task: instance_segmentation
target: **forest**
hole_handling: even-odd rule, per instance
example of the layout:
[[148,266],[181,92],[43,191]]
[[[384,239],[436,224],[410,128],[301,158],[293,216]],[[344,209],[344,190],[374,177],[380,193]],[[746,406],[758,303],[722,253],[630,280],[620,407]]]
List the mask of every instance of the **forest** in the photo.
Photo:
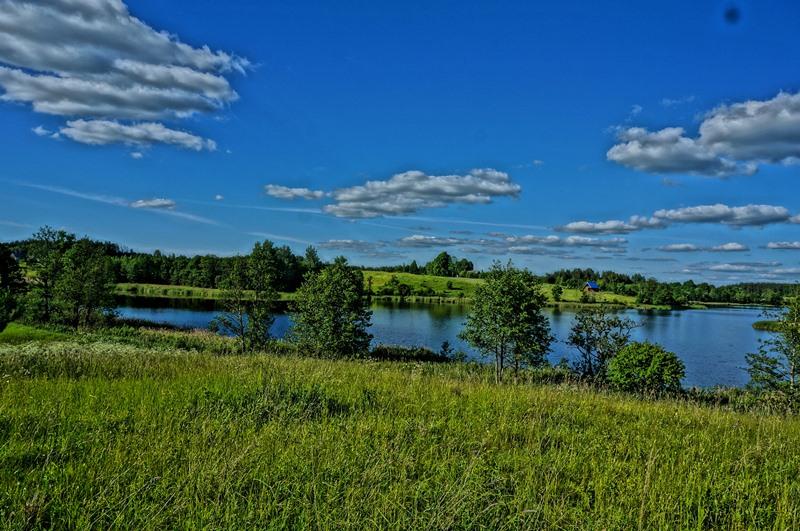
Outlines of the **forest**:
[[[539,282],[580,290],[586,281],[595,280],[602,291],[636,297],[636,303],[649,305],[681,307],[693,302],[727,304],[754,304],[779,305],[795,288],[795,284],[763,282],[738,283],[718,286],[705,282],[665,282],[638,274],[630,274],[590,269],[573,268],[535,275]],[[163,253],[157,250],[151,253],[133,251],[112,242],[93,241],[85,238],[79,240],[73,235],[65,233],[63,245],[69,247],[81,241],[106,258],[114,282],[174,285],[208,288],[220,288],[222,281],[230,271],[235,258],[212,255],[187,256]],[[269,242],[269,253],[278,266],[275,287],[279,292],[295,292],[308,272],[319,269],[323,263],[314,247],[309,246],[302,255],[294,253],[290,247],[275,245]],[[407,264],[367,268],[374,271],[398,272],[456,278],[483,278],[485,272],[475,270],[473,261],[442,251],[430,261],[419,266],[415,260]],[[2,244],[18,259],[24,262],[36,244],[35,238]]]

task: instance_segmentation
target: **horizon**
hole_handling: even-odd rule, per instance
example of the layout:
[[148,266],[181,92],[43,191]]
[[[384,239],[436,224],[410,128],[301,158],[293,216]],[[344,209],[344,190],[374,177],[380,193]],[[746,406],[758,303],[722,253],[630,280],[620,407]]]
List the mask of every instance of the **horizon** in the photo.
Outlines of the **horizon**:
[[[477,269],[508,259],[537,273],[576,268],[636,273],[666,281],[794,283],[800,280],[800,200],[793,193],[800,165],[800,85],[788,67],[799,52],[800,6],[788,1],[769,6],[745,2],[643,6],[632,2],[612,6],[457,3],[370,5],[353,2],[331,8],[320,2],[223,5],[213,2],[106,1],[81,7],[0,0],[0,32],[10,38],[0,53],[0,128],[5,139],[0,241],[23,240],[44,224],[143,252],[229,256],[248,252],[254,242],[268,239],[299,252],[313,244],[327,261],[340,254],[362,267],[429,261],[441,251],[473,260]],[[95,32],[79,32],[91,20]]]

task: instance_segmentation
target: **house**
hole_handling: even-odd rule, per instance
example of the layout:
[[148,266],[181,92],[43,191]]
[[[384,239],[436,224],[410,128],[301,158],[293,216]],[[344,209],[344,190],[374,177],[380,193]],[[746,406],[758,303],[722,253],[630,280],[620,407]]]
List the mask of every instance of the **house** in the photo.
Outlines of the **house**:
[[587,281],[584,286],[583,291],[589,293],[595,293],[600,291],[599,285],[594,281]]

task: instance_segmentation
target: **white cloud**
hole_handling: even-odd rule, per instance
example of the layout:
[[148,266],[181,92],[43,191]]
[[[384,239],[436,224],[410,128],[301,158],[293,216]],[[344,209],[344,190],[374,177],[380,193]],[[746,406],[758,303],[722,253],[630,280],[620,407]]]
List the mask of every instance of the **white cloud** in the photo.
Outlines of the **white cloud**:
[[43,127],[43,126],[40,125],[35,127],[31,130],[38,136],[52,136],[53,132]]
[[781,241],[779,242],[770,242],[766,245],[768,249],[779,250],[800,250],[800,241]]
[[459,238],[452,238],[435,236],[421,235],[414,235],[402,238],[396,242],[396,245],[402,247],[443,247],[457,245],[467,243],[475,243]]
[[620,220],[611,220],[600,222],[576,221],[556,228],[556,230],[563,232],[594,234],[620,234],[629,233],[650,228],[665,228],[665,223],[661,220],[653,217],[649,218],[642,216],[632,216],[627,222]]
[[267,194],[273,197],[281,199],[292,200],[299,198],[309,200],[314,200],[323,198],[326,195],[324,191],[311,190],[307,188],[292,188],[284,186],[268,184],[264,187]]
[[136,151],[130,153],[131,158],[138,160],[143,158],[144,156],[145,155],[141,152]]
[[423,209],[443,207],[449,204],[459,203],[472,204],[488,204],[496,197],[518,197],[521,190],[520,186],[512,182],[508,174],[494,169],[474,169],[466,175],[446,175],[440,176],[428,175],[420,171],[409,171],[395,175],[384,181],[368,181],[363,185],[340,189],[332,193],[336,203],[325,206],[324,211],[339,217],[359,218],[411,214]]
[[220,110],[238,98],[225,76],[233,71],[243,72],[250,66],[246,60],[225,52],[213,51],[207,46],[195,47],[182,43],[176,35],[154,29],[131,14],[122,0],[0,0],[0,64],[0,84],[3,101],[29,103],[34,111],[53,115],[111,120],[147,120],[184,118],[195,114]]
[[165,208],[170,209],[175,207],[176,205],[175,201],[169,199],[161,198],[155,198],[151,199],[143,199],[134,201],[129,205],[133,208],[142,208],[161,209]]
[[661,105],[666,107],[670,107],[684,104],[693,102],[695,99],[694,95],[678,98],[671,99],[673,98],[664,98],[660,101]]
[[607,152],[608,160],[642,171],[654,173],[684,173],[722,177],[738,174],[752,175],[758,168],[752,163],[743,164],[723,157],[694,139],[684,136],[684,128],[672,127],[653,132],[638,126],[622,130],[618,136],[620,142]]
[[774,223],[787,222],[790,218],[789,211],[784,207],[768,205],[749,205],[733,207],[722,204],[704,205],[674,209],[663,209],[655,212],[654,217],[665,221],[691,223],[721,223],[736,226],[759,226]]
[[214,197],[215,201],[220,201],[224,200],[224,196],[220,194],[216,194]]
[[703,249],[693,244],[685,243],[680,243],[678,244],[671,244],[659,247],[658,250],[666,252],[695,252],[700,251]]
[[[619,136],[620,142],[607,152],[607,159],[632,168],[653,173],[686,173],[722,177],[738,174],[753,175],[760,163],[773,163],[794,164],[800,159],[800,93],[792,94],[782,92],[768,100],[754,100],[719,106],[706,114],[700,124],[697,138],[687,137],[681,127],[670,127],[654,132],[638,127],[622,130]],[[676,100],[663,100],[665,104],[674,104]]]
[[386,244],[382,242],[373,242],[360,240],[344,239],[332,239],[318,244],[318,247],[322,249],[330,249],[350,251],[361,253],[370,253],[385,247]]
[[748,247],[740,243],[732,242],[727,243],[709,247],[702,247],[694,244],[686,243],[671,244],[658,247],[657,250],[668,252],[697,252],[701,251],[714,252],[738,252],[749,251]]
[[141,209],[146,211],[209,225],[221,225],[217,221],[193,214],[178,211],[171,209],[176,205],[172,200],[158,198],[147,200],[130,201],[124,198],[93,193],[82,192],[62,187],[21,182],[16,182],[17,185],[85,200],[119,207]]
[[104,145],[118,143],[129,145],[145,146],[157,143],[172,145],[196,151],[216,151],[216,144],[213,140],[205,139],[190,133],[167,128],[161,123],[149,122],[126,125],[116,121],[102,120],[82,120],[67,121],[67,126],[60,129],[59,134],[81,143],[93,145]]
[[711,252],[742,252],[749,251],[749,249],[746,245],[739,243],[733,242],[726,243],[711,247]]

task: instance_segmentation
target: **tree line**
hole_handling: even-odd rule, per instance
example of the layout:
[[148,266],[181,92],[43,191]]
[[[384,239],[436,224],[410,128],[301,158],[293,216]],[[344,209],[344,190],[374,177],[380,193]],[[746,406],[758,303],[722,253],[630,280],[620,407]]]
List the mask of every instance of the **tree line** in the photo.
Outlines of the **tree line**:
[[[564,288],[581,289],[587,280],[595,280],[603,291],[636,297],[637,303],[676,307],[685,306],[693,302],[781,305],[794,288],[793,284],[769,283],[742,283],[719,286],[690,280],[683,282],[663,282],[637,274],[630,275],[611,271],[597,271],[590,268],[561,269],[537,277],[539,281]],[[163,253],[157,250],[152,253],[135,252],[111,242],[98,242],[83,238],[82,245],[110,259],[108,267],[115,283],[142,283],[210,288],[221,288],[223,281],[238,258],[212,255],[187,256]],[[271,253],[279,265],[274,285],[279,292],[294,292],[299,288],[307,272],[317,270],[323,265],[316,249],[310,245],[302,255],[295,254],[289,247],[271,244]],[[452,277],[482,278],[488,275],[489,271],[476,271],[471,260],[454,256],[446,252],[440,252],[435,258],[423,265],[418,265],[416,261],[401,265],[367,268],[372,270]],[[40,245],[38,234],[30,239],[4,244],[18,258],[25,262],[29,256],[35,255]],[[64,246],[72,245],[77,239],[73,236]]]
[[425,274],[444,277],[449,277],[476,278],[480,276],[479,272],[475,271],[473,262],[465,258],[459,258],[444,251],[438,254],[434,259],[421,266],[414,260],[407,264],[403,264],[395,266],[378,266],[368,268],[372,270],[396,273]]
[[707,283],[697,283],[692,280],[682,282],[661,282],[653,278],[647,278],[640,274],[629,275],[610,271],[596,271],[590,268],[561,269],[541,276],[544,282],[574,289],[581,289],[587,280],[593,280],[597,282],[601,290],[636,297],[636,303],[671,306],[684,306],[692,302],[729,303],[781,305],[786,297],[791,295],[796,287],[792,284],[770,283],[741,283],[718,286]]

